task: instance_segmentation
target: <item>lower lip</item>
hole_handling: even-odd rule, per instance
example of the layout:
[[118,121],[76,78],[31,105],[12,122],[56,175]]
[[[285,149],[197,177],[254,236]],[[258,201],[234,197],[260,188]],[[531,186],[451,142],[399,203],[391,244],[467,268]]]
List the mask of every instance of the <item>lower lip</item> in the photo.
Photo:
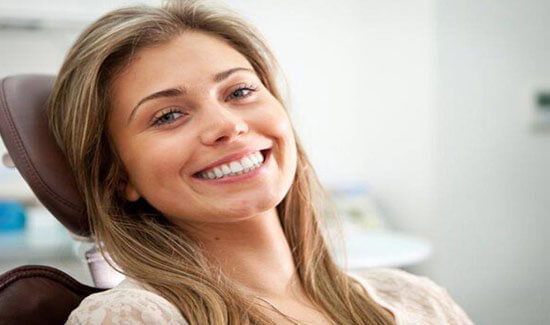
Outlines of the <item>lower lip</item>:
[[258,176],[267,172],[267,165],[271,159],[271,155],[272,149],[270,149],[267,153],[261,166],[253,170],[243,174],[234,176],[226,177],[218,179],[206,179],[195,177],[193,178],[206,183],[216,185],[235,183],[252,179]]

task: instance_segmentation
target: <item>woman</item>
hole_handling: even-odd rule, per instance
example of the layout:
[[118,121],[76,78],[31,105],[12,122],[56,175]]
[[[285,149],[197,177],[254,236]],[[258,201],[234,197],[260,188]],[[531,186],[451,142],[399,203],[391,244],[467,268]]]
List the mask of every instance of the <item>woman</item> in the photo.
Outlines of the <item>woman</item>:
[[362,279],[343,272],[333,261],[321,231],[320,186],[291,124],[279,90],[276,60],[257,31],[229,11],[194,1],[176,1],[159,8],[135,7],[113,11],[100,19],[83,32],[69,52],[55,82],[47,113],[52,132],[69,162],[86,205],[94,238],[103,253],[107,253],[127,279],[111,290],[87,297],[68,319],[67,324],[457,324],[472,324],[443,288],[427,279],[395,269],[374,269]]

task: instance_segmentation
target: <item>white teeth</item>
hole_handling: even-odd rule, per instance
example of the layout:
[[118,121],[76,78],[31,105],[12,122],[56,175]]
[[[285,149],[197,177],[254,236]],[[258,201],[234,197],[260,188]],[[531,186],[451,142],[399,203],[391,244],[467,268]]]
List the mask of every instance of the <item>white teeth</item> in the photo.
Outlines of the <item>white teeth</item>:
[[259,163],[263,163],[264,159],[263,155],[259,152],[256,152],[255,155],[259,162]]
[[255,164],[247,157],[245,157],[241,159],[241,163],[243,168],[246,169],[252,168],[251,167]]
[[223,164],[200,174],[199,177],[206,179],[217,179],[229,176],[240,175],[246,173],[259,167],[263,163],[264,159],[262,154],[258,151],[257,151],[237,161],[233,161],[228,164]]
[[255,165],[259,164],[259,162],[255,154],[251,154],[253,155],[249,155],[251,156],[249,157],[253,164]]
[[232,172],[237,173],[243,170],[243,166],[238,162],[236,161],[234,161],[230,163],[229,166],[231,168]]
[[232,172],[228,165],[224,164],[221,166],[222,170],[222,171],[224,175],[228,175]]

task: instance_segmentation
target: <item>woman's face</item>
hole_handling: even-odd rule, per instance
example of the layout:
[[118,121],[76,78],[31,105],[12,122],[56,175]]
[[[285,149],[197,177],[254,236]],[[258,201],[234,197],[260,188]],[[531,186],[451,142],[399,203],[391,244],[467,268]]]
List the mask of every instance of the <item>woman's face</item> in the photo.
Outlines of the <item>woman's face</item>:
[[[124,191],[128,200],[135,201],[142,197],[177,225],[178,220],[218,223],[238,221],[275,208],[288,192],[295,175],[297,160],[297,150],[289,118],[282,106],[263,85],[246,58],[222,40],[201,32],[185,32],[164,45],[140,50],[135,58],[113,82],[112,105],[108,125],[108,131],[129,175]],[[206,179],[201,177],[209,174],[222,178]],[[252,170],[250,165],[256,166],[262,158],[264,163]]]

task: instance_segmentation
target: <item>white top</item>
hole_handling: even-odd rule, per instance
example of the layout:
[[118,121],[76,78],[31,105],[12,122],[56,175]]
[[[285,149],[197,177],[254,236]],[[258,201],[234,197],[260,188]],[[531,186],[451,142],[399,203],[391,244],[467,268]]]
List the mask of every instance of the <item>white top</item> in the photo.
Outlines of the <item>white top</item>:
[[[414,275],[403,270],[392,268],[376,268],[362,272],[361,276],[349,272],[349,275],[359,280],[374,301],[394,314],[398,325],[420,324],[425,325],[473,325],[474,323],[470,320],[461,307],[454,302],[445,288],[441,287],[426,277]],[[109,290],[88,296],[81,303],[70,315],[65,325],[119,325],[130,324],[141,325],[152,324],[189,325],[175,306],[146,286],[132,279],[126,278],[123,282]]]

